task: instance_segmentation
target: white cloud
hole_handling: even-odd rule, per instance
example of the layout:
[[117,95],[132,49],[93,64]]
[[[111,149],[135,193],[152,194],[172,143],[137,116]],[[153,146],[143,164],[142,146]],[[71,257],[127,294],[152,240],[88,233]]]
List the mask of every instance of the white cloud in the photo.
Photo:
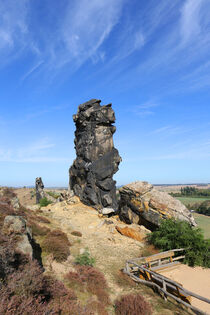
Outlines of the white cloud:
[[[119,20],[121,13],[121,11],[124,0],[114,0],[116,1],[108,0],[82,0],[78,1],[74,0],[66,9],[66,15],[62,26],[60,30],[60,38],[61,52],[57,50],[58,43],[55,44],[53,48],[53,59],[56,59],[58,68],[72,61],[77,62],[76,67],[78,67],[88,59],[94,57]],[[61,54],[62,58],[58,58],[59,53]]]
[[12,149],[5,149],[1,148],[0,151],[0,161],[3,162],[13,162],[22,163],[26,162],[31,163],[62,162],[69,162],[69,157],[68,159],[64,157],[54,156],[50,150],[51,149],[55,147],[54,143],[49,142],[48,138],[43,138],[27,146],[21,148],[10,150]]
[[204,0],[187,0],[184,4],[182,9],[181,26],[181,33],[184,43],[196,37],[200,34],[201,30],[201,26],[200,15],[201,5],[206,1]]
[[[12,52],[13,54],[10,58],[14,58],[18,54],[19,50],[22,50],[25,46],[25,39],[27,36],[28,29],[27,26],[27,17],[28,7],[27,9],[28,0],[23,0],[15,3],[13,0],[8,0],[6,1],[1,1],[0,4],[0,51],[1,57],[6,56]],[[3,65],[5,61],[6,63],[6,58],[3,61]],[[2,64],[2,59],[1,62]]]

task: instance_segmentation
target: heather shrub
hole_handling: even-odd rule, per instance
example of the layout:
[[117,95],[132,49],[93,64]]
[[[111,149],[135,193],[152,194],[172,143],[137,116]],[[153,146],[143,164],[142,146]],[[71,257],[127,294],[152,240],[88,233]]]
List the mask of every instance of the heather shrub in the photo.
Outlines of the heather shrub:
[[66,288],[63,283],[43,274],[43,271],[36,262],[28,261],[27,264],[19,266],[19,269],[8,277],[0,289],[1,300],[0,309],[0,315],[41,315],[46,314],[59,315],[84,315],[83,309],[79,304],[76,296],[73,291]]
[[148,241],[156,247],[161,249],[164,251],[176,248],[186,248],[185,258],[184,262],[191,266],[198,265],[206,267],[210,267],[210,245],[208,240],[204,240],[203,232],[198,228],[192,228],[188,222],[177,220],[169,219],[167,220],[162,220],[161,224],[157,230],[148,235]]
[[130,294],[128,295],[122,296],[122,297],[115,301],[115,311],[116,315],[151,315],[152,313],[152,309],[149,303],[144,299],[142,295],[138,294],[134,295],[135,294]]
[[108,293],[108,288],[106,280],[104,276],[100,271],[95,268],[91,266],[77,266],[77,271],[75,272],[70,272],[66,274],[65,279],[68,286],[72,288],[77,289],[83,292],[87,292],[92,294],[93,295],[97,296],[98,301],[101,305],[105,306],[110,304],[110,301]]
[[16,197],[16,195],[13,190],[12,188],[6,187],[3,189],[3,196],[7,198],[12,199],[12,198]]
[[75,236],[82,237],[82,233],[78,231],[74,231],[70,233]]
[[44,226],[42,226],[30,219],[28,222],[28,226],[31,227],[33,236],[46,236],[50,231],[50,229]]
[[75,260],[75,263],[79,265],[93,266],[95,262],[95,259],[92,257],[91,256],[88,250],[89,249],[85,249],[84,253],[78,255]]
[[41,245],[43,251],[44,251],[49,254],[53,254],[54,259],[59,262],[65,261],[70,254],[69,246],[71,246],[71,245],[66,234],[63,232],[59,230],[53,230],[55,231],[50,231],[46,236],[44,240]]
[[36,216],[36,220],[41,223],[50,224],[50,221],[46,218],[42,216]]

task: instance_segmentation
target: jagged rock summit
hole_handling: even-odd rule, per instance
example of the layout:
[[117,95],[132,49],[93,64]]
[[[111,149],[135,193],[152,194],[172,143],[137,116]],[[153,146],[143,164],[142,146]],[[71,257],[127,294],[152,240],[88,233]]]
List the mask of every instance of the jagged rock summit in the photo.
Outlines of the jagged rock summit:
[[155,227],[159,226],[161,219],[173,218],[187,221],[193,226],[197,225],[192,215],[188,209],[178,200],[174,198],[165,192],[161,192],[157,190],[150,184],[147,182],[138,181],[121,187],[119,191],[121,199],[120,204],[120,218],[127,223],[136,223],[145,226],[150,229],[154,229]]
[[101,100],[93,99],[80,105],[77,114],[72,117],[76,125],[75,138],[75,147],[77,156],[69,170],[70,178],[69,186],[80,199],[84,203],[95,207],[99,209],[106,207],[116,210],[118,207],[116,195],[116,183],[112,177],[117,172],[119,164],[121,160],[118,151],[114,146],[113,141],[113,135],[117,128],[113,124],[115,121],[115,115],[110,103],[109,105],[100,106]]

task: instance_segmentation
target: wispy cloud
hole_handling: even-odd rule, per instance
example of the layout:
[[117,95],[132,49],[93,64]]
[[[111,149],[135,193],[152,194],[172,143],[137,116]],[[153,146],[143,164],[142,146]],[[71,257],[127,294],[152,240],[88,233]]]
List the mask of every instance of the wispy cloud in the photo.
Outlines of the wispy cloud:
[[47,162],[66,162],[70,160],[64,157],[54,156],[50,150],[55,147],[55,144],[50,142],[48,138],[43,138],[27,146],[16,149],[0,149],[0,161],[3,162],[15,162],[19,163],[30,162],[38,163]]
[[38,61],[35,65],[33,65],[31,69],[30,69],[24,74],[20,80],[23,81],[29,77],[31,75],[38,69],[40,68],[40,66],[45,62],[41,60],[42,61]]
[[186,126],[179,126],[167,125],[156,129],[152,131],[151,130],[151,134],[156,134],[160,135],[163,134],[161,135],[171,136],[181,134],[192,131],[192,128],[189,128],[191,129],[184,127]]
[[26,20],[27,18],[27,8],[28,0],[23,0],[17,4],[12,0],[5,1],[1,1],[0,4],[0,44],[1,66],[8,62],[7,56],[10,55],[10,60],[15,58],[18,55],[19,51],[25,49],[25,40],[27,37],[28,29]]
[[[52,64],[55,65],[55,59],[58,68],[74,61],[72,65],[76,68],[83,64],[88,59],[96,56],[101,46],[119,20],[124,0],[117,0],[113,2],[112,0],[93,0],[91,1],[85,0],[75,1],[70,3],[66,9],[66,12],[63,23],[60,29],[60,36],[59,43],[54,42],[54,47],[52,47]],[[61,50],[58,49],[60,43]]]

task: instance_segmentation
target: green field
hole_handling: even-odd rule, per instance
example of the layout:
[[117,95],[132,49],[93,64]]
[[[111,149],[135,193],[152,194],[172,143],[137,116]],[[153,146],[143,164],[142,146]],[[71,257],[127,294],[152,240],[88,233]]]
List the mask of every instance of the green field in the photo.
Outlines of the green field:
[[[210,238],[210,217],[208,216],[207,216],[193,212],[193,215],[198,225],[198,227],[202,229],[204,233],[204,237],[207,239],[208,238]],[[185,206],[190,205],[192,205],[196,203],[201,203],[207,200],[210,200],[210,198],[206,197],[176,197],[176,199],[180,200]]]
[[198,227],[202,229],[204,233],[204,237],[207,239],[208,237],[210,240],[210,217],[208,216],[207,216],[200,214],[194,212],[193,215],[194,219],[195,217],[196,222],[198,225]]
[[186,206],[190,204],[191,205],[197,203],[201,203],[207,200],[210,200],[210,198],[208,197],[177,197],[175,198],[179,200]]

